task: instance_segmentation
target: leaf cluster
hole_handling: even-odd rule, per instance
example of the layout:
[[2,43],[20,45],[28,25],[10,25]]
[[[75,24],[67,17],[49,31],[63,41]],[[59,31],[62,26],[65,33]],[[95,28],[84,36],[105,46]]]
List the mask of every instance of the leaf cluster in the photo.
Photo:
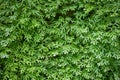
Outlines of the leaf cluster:
[[3,80],[120,80],[120,0],[0,0],[0,79]]

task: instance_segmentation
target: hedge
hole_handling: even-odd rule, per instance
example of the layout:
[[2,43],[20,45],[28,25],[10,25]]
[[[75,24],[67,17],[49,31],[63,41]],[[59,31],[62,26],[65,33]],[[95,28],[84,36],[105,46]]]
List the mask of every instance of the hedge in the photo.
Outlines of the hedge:
[[0,0],[0,79],[3,80],[120,80],[120,0]]

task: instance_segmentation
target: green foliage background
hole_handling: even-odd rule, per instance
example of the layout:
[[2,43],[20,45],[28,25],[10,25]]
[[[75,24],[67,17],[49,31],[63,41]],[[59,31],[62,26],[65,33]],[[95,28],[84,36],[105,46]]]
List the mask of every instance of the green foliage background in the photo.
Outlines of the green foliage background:
[[3,80],[120,80],[120,0],[0,0],[0,79]]

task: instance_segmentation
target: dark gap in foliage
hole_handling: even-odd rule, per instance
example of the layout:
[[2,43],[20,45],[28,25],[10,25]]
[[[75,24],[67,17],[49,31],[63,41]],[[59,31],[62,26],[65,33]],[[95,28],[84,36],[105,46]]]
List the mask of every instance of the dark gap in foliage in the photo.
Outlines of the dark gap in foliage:
[[18,3],[22,2],[22,0],[17,0]]
[[68,12],[67,10],[66,16],[71,17],[73,20],[75,18],[74,13],[77,11],[73,10],[69,10]]
[[92,17],[95,13],[95,10],[91,10],[85,17],[82,17],[82,20],[85,20]]
[[57,19],[58,21],[59,17],[65,16],[64,15],[60,13],[56,13],[55,18],[56,19]]
[[117,27],[120,25],[118,24],[113,21],[108,25],[107,29],[106,27],[106,32],[111,31],[120,27]]
[[[75,11],[74,10],[70,10],[65,13],[67,14],[57,13],[56,13],[55,17],[49,18],[45,18],[45,21],[48,22],[46,23],[50,25],[50,23],[51,25],[53,20],[57,20],[61,17],[65,18],[68,17],[69,17],[73,19],[76,17],[74,15]],[[69,23],[71,24],[73,22],[70,21]]]
[[41,77],[41,76],[45,78],[46,79],[48,79],[48,77],[45,73],[41,72],[39,73],[40,77]]
[[50,18],[45,18],[45,22],[46,21],[49,26],[52,22]]
[[22,33],[21,43],[24,43],[25,39],[25,35],[23,34]]
[[0,56],[0,79],[3,79],[3,77],[5,69],[6,63],[8,59],[6,58],[1,58]]

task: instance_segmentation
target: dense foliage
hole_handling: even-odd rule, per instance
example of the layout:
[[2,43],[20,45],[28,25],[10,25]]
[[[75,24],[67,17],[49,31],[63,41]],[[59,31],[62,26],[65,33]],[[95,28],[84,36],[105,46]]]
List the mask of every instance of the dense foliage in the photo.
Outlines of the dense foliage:
[[0,79],[3,80],[120,80],[120,0],[0,0]]

